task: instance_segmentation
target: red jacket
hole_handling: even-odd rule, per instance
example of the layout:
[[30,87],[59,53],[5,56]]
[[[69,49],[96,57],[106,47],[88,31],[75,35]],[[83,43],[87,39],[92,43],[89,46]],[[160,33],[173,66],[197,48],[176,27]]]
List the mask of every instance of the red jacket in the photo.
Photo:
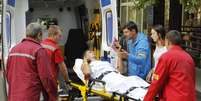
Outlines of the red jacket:
[[7,79],[9,87],[8,96],[8,101],[39,101],[39,98],[41,93],[44,88],[48,94],[49,101],[56,101],[57,99],[56,83],[50,75],[50,69],[49,71],[50,65],[50,61],[46,58],[48,57],[46,52],[37,41],[36,41],[31,38],[25,38],[24,40],[13,48],[9,54],[9,55],[7,63],[7,72],[6,70]]
[[44,40],[43,40],[41,44],[43,48],[45,48],[46,51],[49,57],[50,60],[51,58],[51,68],[53,75],[53,76],[55,79],[56,81],[58,76],[59,70],[58,64],[64,61],[64,59],[62,55],[61,49],[57,46],[57,43],[53,40],[49,38],[48,38]]
[[196,101],[195,86],[195,66],[193,60],[189,54],[188,54],[178,46],[173,46],[169,51],[163,54],[160,58],[156,67],[156,69],[153,75],[153,80],[144,99],[144,101],[153,101],[154,98],[158,93],[160,101]]

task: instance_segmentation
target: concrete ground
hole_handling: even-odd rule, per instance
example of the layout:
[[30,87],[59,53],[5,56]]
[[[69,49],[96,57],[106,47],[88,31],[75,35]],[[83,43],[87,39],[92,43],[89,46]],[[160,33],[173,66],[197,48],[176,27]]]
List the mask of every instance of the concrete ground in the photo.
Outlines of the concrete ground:
[[197,97],[197,101],[201,101],[201,67],[199,70],[197,67],[196,72],[196,83]]
[[4,87],[5,89],[4,85],[6,85],[4,83],[3,74],[1,70],[0,71],[0,101],[6,101],[6,95]]
[[200,93],[201,91],[201,68],[199,69],[198,67],[196,70],[196,88]]
[[201,101],[201,92],[197,92],[197,101]]
[[[197,67],[196,72],[196,85],[197,97],[197,101],[201,101],[201,69],[198,69]],[[6,95],[4,91],[4,83],[2,71],[0,71],[0,101],[6,101],[5,95],[6,97]]]

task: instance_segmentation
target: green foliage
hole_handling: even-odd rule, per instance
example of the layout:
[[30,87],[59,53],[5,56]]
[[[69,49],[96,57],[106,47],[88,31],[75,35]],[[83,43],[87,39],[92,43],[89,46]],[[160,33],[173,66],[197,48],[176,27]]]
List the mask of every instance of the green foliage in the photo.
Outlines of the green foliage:
[[198,9],[201,5],[199,4],[201,4],[201,0],[181,0],[181,2],[184,7],[185,11],[190,12],[198,11]]
[[131,5],[135,6],[133,7],[138,9],[147,7],[147,6],[155,4],[158,0],[131,0],[133,4]]
[[[198,9],[201,5],[201,0],[180,0],[181,4],[184,6],[184,10],[190,12],[197,11]],[[148,7],[146,6],[152,5],[158,2],[160,2],[160,0],[131,0],[133,4],[131,5],[134,5],[134,8],[139,8],[137,9]]]

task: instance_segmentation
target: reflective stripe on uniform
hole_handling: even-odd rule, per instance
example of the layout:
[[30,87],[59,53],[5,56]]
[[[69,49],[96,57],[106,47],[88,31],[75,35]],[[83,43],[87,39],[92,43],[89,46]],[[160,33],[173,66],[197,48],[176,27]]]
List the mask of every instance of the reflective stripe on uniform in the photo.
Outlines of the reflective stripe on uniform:
[[29,54],[23,53],[12,53],[8,55],[11,56],[18,56],[30,58],[30,59],[35,60],[35,57]]
[[48,50],[55,51],[56,49],[56,48],[52,46],[44,44],[41,44],[43,48],[50,49]]
[[137,55],[138,56],[145,58],[146,58],[146,53],[144,52],[138,52]]
[[156,80],[160,79],[159,78],[159,75],[154,73],[153,75],[153,79]]

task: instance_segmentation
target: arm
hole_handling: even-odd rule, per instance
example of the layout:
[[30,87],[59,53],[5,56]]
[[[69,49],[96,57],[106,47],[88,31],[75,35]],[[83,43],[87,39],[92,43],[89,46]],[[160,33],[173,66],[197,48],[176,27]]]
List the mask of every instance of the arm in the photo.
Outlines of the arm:
[[168,73],[167,60],[166,60],[162,58],[160,58],[160,59],[157,66],[155,71],[153,75],[153,81],[152,81],[147,93],[144,99],[144,101],[153,101],[155,97],[162,89],[168,80]]
[[121,74],[125,71],[123,71],[125,66],[124,67],[123,61],[124,63],[123,59],[126,59],[128,54],[124,49],[120,49],[123,47],[120,45],[123,45],[123,41],[121,37],[120,41],[119,43],[116,39],[115,43],[114,41],[112,47],[113,48],[116,53],[117,51],[118,56],[117,61],[117,69]]
[[56,101],[57,99],[57,83],[56,81],[51,74],[51,70],[49,69],[51,69],[50,60],[49,61],[48,56],[46,52],[42,47],[41,49],[39,49],[36,55],[36,63],[39,76],[40,79],[43,87],[47,93],[49,97],[49,99],[55,100]]
[[64,62],[62,62],[58,64],[61,72],[63,76],[65,81],[69,81],[68,70],[67,72],[67,67]]
[[113,43],[112,42],[112,46],[111,46],[114,51],[116,52],[120,51],[121,47],[121,46],[118,40],[115,39]]
[[90,70],[89,65],[86,59],[84,59],[83,62],[81,69],[85,77],[84,76],[85,80],[88,80],[90,77]]
[[124,73],[124,69],[125,67],[124,62],[122,58],[118,56],[117,61],[117,69],[121,74]]
[[149,83],[151,83],[154,70],[154,68],[152,68],[148,73],[146,77],[146,81]]
[[64,59],[62,55],[62,53],[60,49],[58,49],[56,50],[54,56],[55,54],[55,63],[58,64],[59,68],[59,70],[60,70],[65,81],[69,81],[69,79],[67,67],[65,63],[64,64]]

